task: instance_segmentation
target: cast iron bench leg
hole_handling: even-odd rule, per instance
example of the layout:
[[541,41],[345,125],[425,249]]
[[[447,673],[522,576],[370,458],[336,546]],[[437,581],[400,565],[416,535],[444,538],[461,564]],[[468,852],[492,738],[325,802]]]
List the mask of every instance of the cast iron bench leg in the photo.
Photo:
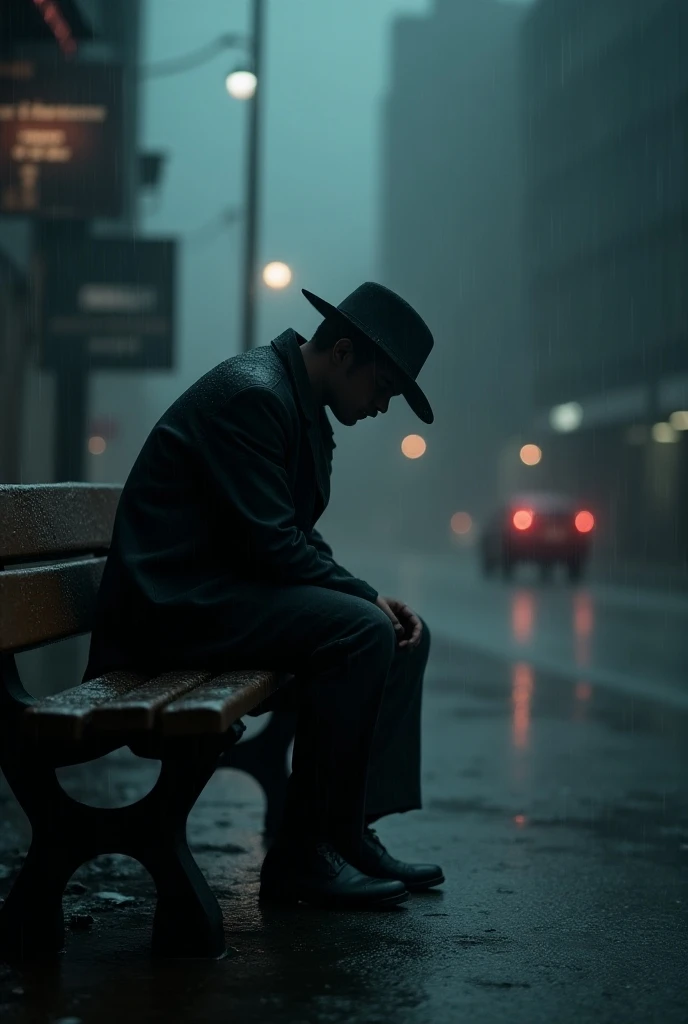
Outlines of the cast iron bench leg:
[[140,802],[124,808],[91,808],[71,799],[60,786],[53,766],[17,756],[4,757],[2,767],[8,781],[31,823],[33,836],[29,854],[0,913],[0,954],[9,961],[58,953],[64,947],[63,892],[73,872],[85,862],[105,853],[120,853],[137,859],[147,868],[155,883],[158,897],[153,930],[153,953],[171,957],[218,957],[226,951],[221,909],[185,843],[188,814],[217,766],[219,751],[215,742],[206,743],[204,751],[196,741],[179,741],[171,746],[174,752],[163,756],[160,776],[155,786]]
[[62,901],[64,889],[73,871],[61,855],[64,851],[52,849],[46,842],[39,840],[33,841],[15,884],[0,913],[0,952],[9,960],[22,960],[29,957],[50,956],[64,949],[65,935]]
[[187,818],[197,799],[217,767],[218,750],[211,741],[204,752],[199,754],[196,743],[180,743],[179,755],[163,758],[159,780],[144,802],[150,802],[147,814],[149,824],[138,843],[132,844],[132,855],[141,861],[151,874],[157,888],[157,903],[154,920],[152,946],[154,955],[170,957],[220,957],[226,950],[221,908],[189,850],[186,839]]
[[0,911],[0,953],[9,960],[55,954],[63,949],[65,933],[62,906],[62,897],[67,882],[82,861],[78,848],[78,836],[71,834],[69,823],[71,800],[59,785],[54,768],[49,765],[9,757],[3,760],[2,769],[20,804],[29,818],[32,828],[32,840],[28,854],[13,887]]

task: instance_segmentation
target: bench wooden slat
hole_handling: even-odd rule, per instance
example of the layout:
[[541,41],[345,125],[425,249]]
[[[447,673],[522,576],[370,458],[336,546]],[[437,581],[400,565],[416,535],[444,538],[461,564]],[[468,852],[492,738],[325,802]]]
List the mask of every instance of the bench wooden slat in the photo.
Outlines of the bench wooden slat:
[[150,679],[135,689],[97,707],[89,719],[89,726],[95,732],[118,731],[127,732],[148,731],[154,728],[158,712],[168,703],[180,697],[210,678],[210,673],[206,671],[191,671],[187,672],[169,672]]
[[185,695],[168,704],[163,710],[160,717],[163,735],[175,735],[220,734],[226,731],[233,722],[249,711],[273,692],[279,681],[278,673],[266,671],[234,671],[210,679]]
[[47,697],[27,709],[23,715],[23,726],[33,737],[68,741],[81,739],[90,716],[95,708],[106,702],[118,699],[139,687],[145,681],[145,677],[135,673],[120,671],[102,676]]
[[25,569],[13,569],[0,572],[0,651],[12,652],[40,645],[89,631],[92,627],[94,605],[106,559],[99,557],[56,563],[45,567]]
[[103,550],[109,547],[116,510],[122,488],[118,485],[97,485],[81,483],[30,485],[3,485],[0,489],[0,562],[7,564],[12,561],[39,561],[62,555],[72,555]]

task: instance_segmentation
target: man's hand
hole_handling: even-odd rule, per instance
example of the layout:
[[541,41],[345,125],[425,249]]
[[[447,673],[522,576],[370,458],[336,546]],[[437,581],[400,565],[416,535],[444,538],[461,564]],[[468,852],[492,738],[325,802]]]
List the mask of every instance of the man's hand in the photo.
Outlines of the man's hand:
[[377,606],[381,608],[393,623],[397,637],[399,647],[417,647],[420,641],[422,630],[422,623],[419,618],[407,605],[402,602],[390,597],[385,598],[379,595],[376,601]]

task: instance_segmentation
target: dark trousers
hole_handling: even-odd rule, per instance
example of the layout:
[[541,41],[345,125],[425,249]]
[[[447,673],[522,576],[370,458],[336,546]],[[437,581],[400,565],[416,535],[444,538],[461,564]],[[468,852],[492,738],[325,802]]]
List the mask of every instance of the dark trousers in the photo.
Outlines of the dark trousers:
[[379,646],[375,632],[372,637],[358,636],[346,658],[326,672],[305,675],[290,684],[298,717],[283,832],[320,833],[344,848],[357,843],[364,826],[386,815],[421,808],[420,763],[420,735],[422,690],[431,637],[424,623],[423,637],[417,649],[399,648],[394,637],[391,660],[386,643]]
[[218,670],[263,668],[293,674],[298,720],[283,829],[287,833],[325,838],[346,849],[358,843],[365,823],[390,813],[420,808],[420,716],[423,678],[431,639],[426,625],[417,649],[399,648],[390,621],[376,605],[360,598],[313,586],[272,586],[245,584],[237,600],[226,605],[186,610],[177,624],[168,617],[163,641],[155,655],[158,668],[168,660],[171,667],[206,667]]

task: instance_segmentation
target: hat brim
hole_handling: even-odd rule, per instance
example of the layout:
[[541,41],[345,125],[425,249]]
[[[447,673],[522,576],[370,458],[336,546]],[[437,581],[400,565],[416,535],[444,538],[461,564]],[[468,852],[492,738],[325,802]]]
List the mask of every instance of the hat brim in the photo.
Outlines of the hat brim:
[[[374,338],[368,338],[380,347],[400,371],[404,379],[402,394],[412,410],[424,423],[431,424],[435,419],[429,403],[422,390],[414,379],[410,377],[396,359],[394,353],[381,340]],[[302,289],[302,293],[323,317],[336,316],[348,322],[357,332],[366,334],[361,327],[342,310],[306,289]]]

